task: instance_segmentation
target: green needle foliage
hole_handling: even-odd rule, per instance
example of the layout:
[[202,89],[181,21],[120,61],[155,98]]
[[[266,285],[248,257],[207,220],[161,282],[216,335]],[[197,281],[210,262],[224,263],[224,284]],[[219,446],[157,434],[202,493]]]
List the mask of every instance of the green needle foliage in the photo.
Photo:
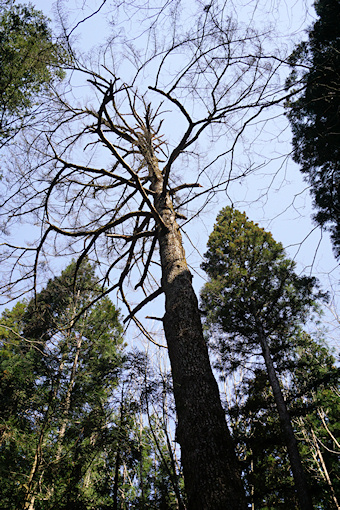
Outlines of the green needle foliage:
[[[314,500],[324,508],[333,508],[332,490],[336,490],[339,473],[338,455],[327,450],[337,451],[337,447],[321,420],[320,409],[325,409],[330,430],[338,438],[337,414],[340,403],[336,389],[339,383],[339,373],[334,364],[334,359],[322,343],[314,340],[303,331],[303,326],[317,308],[316,301],[324,296],[318,289],[316,279],[296,275],[294,262],[288,259],[281,244],[276,242],[270,234],[248,219],[245,214],[227,206],[220,213],[210,237],[203,267],[209,278],[201,293],[201,305],[205,315],[206,328],[215,357],[215,366],[225,379],[232,374],[236,384],[228,402],[228,412],[233,434],[242,463],[249,502],[259,509],[280,508],[295,509],[297,504],[290,464],[274,397],[267,370],[263,366],[261,338],[265,338],[293,425],[303,463],[313,481],[309,483]],[[322,453],[333,489],[327,481],[320,457],[316,451],[312,430],[323,442]]]
[[291,63],[294,69],[287,83],[287,87],[294,87],[297,91],[302,85],[303,91],[297,94],[297,99],[290,100],[287,104],[288,115],[293,131],[293,155],[296,162],[301,165],[301,169],[311,187],[311,191],[317,211],[315,218],[320,225],[328,226],[331,232],[336,255],[340,257],[340,189],[339,185],[340,173],[340,12],[340,0],[317,0],[314,5],[318,17],[308,34],[308,41],[301,43],[291,56]]
[[[149,509],[170,510],[182,509],[183,479],[178,475],[166,422],[169,418],[165,409],[171,396],[171,386],[164,375],[160,380],[151,370],[145,357],[137,352],[125,356],[119,314],[108,297],[104,297],[94,305],[88,306],[100,291],[93,267],[85,260],[75,275],[76,266],[74,262],[63,271],[61,275],[50,280],[33,301],[17,303],[12,310],[5,310],[0,319],[0,509],[67,510]],[[79,316],[79,312],[86,308],[86,312]]]
[[17,4],[13,1],[1,1],[0,6],[0,137],[7,137],[14,133],[29,112],[33,109],[36,96],[50,84],[64,77],[64,72],[61,68],[62,62],[66,56],[66,52],[57,44],[53,42],[52,33],[49,27],[48,20],[41,12],[34,9],[31,5]]
[[[339,426],[340,398],[337,392],[340,374],[335,366],[333,357],[324,344],[314,341],[308,334],[303,334],[277,355],[283,358],[277,371],[278,375],[284,383],[283,390],[297,439],[302,459],[310,481],[310,487],[315,507],[330,510],[335,508],[331,489],[325,477],[325,472],[317,449],[319,448],[335,493],[339,492],[339,449],[322,422],[320,413],[325,412],[325,423],[335,438],[339,438]],[[245,482],[249,499],[258,509],[275,508],[296,509],[296,500],[290,465],[271,388],[269,384],[266,370],[254,362],[248,371],[238,372],[236,388],[228,403],[228,413],[231,426],[243,468]]]
[[316,298],[321,297],[315,278],[296,275],[294,262],[288,259],[281,244],[276,242],[270,234],[248,219],[244,213],[227,206],[219,213],[214,229],[209,238],[208,249],[202,267],[209,276],[209,280],[202,290],[201,296],[203,307],[206,313],[206,324],[217,325],[233,339],[233,351],[256,354],[259,341],[259,331],[269,339],[272,355],[284,344],[288,344],[292,335],[297,331],[313,309]]

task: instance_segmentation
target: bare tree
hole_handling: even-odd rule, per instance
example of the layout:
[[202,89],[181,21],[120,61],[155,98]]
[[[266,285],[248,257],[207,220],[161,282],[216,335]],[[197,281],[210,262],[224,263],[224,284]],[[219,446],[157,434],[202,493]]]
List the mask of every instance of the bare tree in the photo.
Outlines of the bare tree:
[[[109,64],[109,53],[114,54],[115,45],[110,46],[97,70],[75,63],[73,79],[87,79],[96,95],[84,105],[75,99],[76,87],[62,94],[55,91],[51,100],[50,117],[43,130],[26,134],[26,148],[16,150],[11,159],[12,173],[8,173],[9,190],[4,209],[8,222],[31,216],[38,227],[37,237],[28,247],[5,242],[2,260],[10,262],[10,282],[6,282],[6,292],[32,280],[38,286],[41,269],[49,258],[58,255],[71,255],[77,258],[78,268],[85,257],[100,263],[104,293],[117,291],[128,311],[125,321],[134,320],[148,336],[145,326],[135,316],[143,307],[161,295],[165,295],[165,313],[162,318],[171,366],[178,423],[176,434],[180,446],[189,510],[245,509],[246,505],[239,470],[202,331],[199,309],[183,247],[181,231],[190,219],[195,217],[218,189],[225,189],[230,181],[245,176],[253,166],[235,164],[238,145],[247,127],[259,119],[267,108],[281,101],[283,94],[274,83],[279,61],[264,54],[262,38],[248,28],[241,29],[221,10],[206,8],[188,34],[179,37],[173,32],[170,42],[148,44],[148,51],[125,44],[125,59],[119,73],[117,66],[118,56]],[[131,305],[130,295],[131,283],[144,294],[136,306]]]

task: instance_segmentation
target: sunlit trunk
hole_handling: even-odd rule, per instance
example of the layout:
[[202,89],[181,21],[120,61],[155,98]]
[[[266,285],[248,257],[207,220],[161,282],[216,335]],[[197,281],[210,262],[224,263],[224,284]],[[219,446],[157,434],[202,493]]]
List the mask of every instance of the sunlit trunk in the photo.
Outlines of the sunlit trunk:
[[23,499],[22,508],[25,510],[34,510],[34,505],[38,483],[35,479],[40,468],[43,454],[43,447],[46,431],[51,421],[54,407],[54,404],[59,386],[60,377],[64,367],[65,359],[66,355],[63,355],[58,368],[57,382],[54,387],[50,392],[48,404],[44,419],[40,431],[33,462],[26,484],[26,488]]
[[332,483],[321,451],[319,447],[318,441],[316,437],[315,433],[313,429],[311,429],[311,432],[315,449],[320,460],[320,463],[322,467],[322,470],[323,476],[329,487],[332,497],[334,504],[334,508],[338,510],[340,510],[340,506],[336,496],[336,494]]
[[[71,403],[71,398],[76,378],[78,364],[82,342],[82,338],[81,334],[78,334],[77,341],[76,350],[71,372],[68,384],[67,390],[63,404],[63,416],[61,425],[59,430],[57,451],[56,456],[57,463],[61,457],[63,445],[63,441],[65,436],[68,420],[69,422],[69,414]],[[68,334],[71,336],[71,333]]]

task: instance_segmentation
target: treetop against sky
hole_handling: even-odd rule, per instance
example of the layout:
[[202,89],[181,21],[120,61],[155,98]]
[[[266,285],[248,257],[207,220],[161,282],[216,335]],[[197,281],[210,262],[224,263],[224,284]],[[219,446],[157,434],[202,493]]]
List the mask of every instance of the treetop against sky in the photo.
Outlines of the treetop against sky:
[[[199,255],[195,248],[202,252],[219,206],[230,202],[251,212],[252,218],[264,221],[285,244],[297,245],[306,237],[310,242],[303,256],[297,255],[302,268],[315,264],[313,252],[320,235],[315,231],[310,237],[309,204],[298,170],[287,158],[290,137],[280,106],[267,111],[265,105],[283,94],[284,72],[277,57],[289,54],[287,31],[298,39],[302,26],[307,26],[312,17],[304,2],[292,12],[285,5],[283,13],[281,3],[274,3],[263,22],[267,5],[252,11],[247,3],[241,8],[233,2],[219,6],[215,3],[216,20],[224,24],[223,31],[231,33],[229,77],[223,70],[222,55],[213,49],[216,39],[212,29],[201,38],[209,17],[214,12],[199,3],[168,2],[162,10],[152,5],[149,10],[133,2],[116,7],[112,2],[97,2],[95,6],[85,4],[57,2],[50,12],[62,16],[64,25],[81,58],[85,57],[80,50],[88,47],[93,35],[100,47],[87,58],[86,65],[79,62],[79,71],[72,74],[62,93],[74,110],[68,109],[69,135],[60,131],[66,126],[58,117],[56,100],[51,106],[57,128],[46,144],[36,133],[26,135],[31,141],[30,155],[39,160],[40,175],[39,194],[29,197],[25,188],[26,208],[37,210],[37,199],[43,191],[42,180],[48,178],[53,158],[55,167],[67,164],[90,165],[94,168],[111,165],[110,157],[100,141],[93,142],[87,127],[78,138],[79,126],[76,122],[98,110],[105,94],[104,89],[111,79],[114,83],[117,110],[125,116],[123,122],[129,122],[134,114],[129,110],[132,96],[139,116],[150,104],[158,139],[157,156],[163,169],[172,158],[169,184],[173,188],[184,187],[176,193],[179,203],[178,212],[182,214],[181,229],[195,269],[199,271]],[[188,125],[188,116],[191,123],[197,123],[192,131],[190,146],[176,156],[175,148],[183,138]],[[54,218],[62,206],[59,182],[56,194],[50,193],[49,203],[55,205]],[[77,218],[86,219],[88,225],[93,224],[93,206],[87,206]],[[264,33],[264,26],[271,24],[281,34],[280,46],[269,32]],[[215,118],[208,128],[201,129],[214,106],[221,119]],[[211,60],[201,58],[194,62],[199,50],[211,56]],[[192,19],[198,19],[195,37],[189,24]],[[194,247],[186,239],[190,218],[194,223],[189,233]],[[262,53],[266,57],[253,66],[251,60]],[[68,229],[65,216],[63,221],[57,220],[58,227]],[[195,217],[204,207],[203,224]],[[49,3],[35,5],[48,13]],[[66,254],[60,245],[50,253]],[[81,198],[74,179],[73,193]],[[97,189],[94,204],[101,207]],[[68,226],[74,228],[75,221],[73,216]],[[128,129],[135,129],[136,117]],[[184,184],[195,185],[185,191]],[[222,112],[227,104],[228,117]],[[139,297],[132,295],[132,301],[138,302]],[[93,72],[102,74],[103,80],[96,76]],[[246,12],[248,23],[241,17]],[[98,13],[89,18],[96,8]],[[260,33],[253,31],[258,25]],[[103,32],[107,37],[103,45]]]

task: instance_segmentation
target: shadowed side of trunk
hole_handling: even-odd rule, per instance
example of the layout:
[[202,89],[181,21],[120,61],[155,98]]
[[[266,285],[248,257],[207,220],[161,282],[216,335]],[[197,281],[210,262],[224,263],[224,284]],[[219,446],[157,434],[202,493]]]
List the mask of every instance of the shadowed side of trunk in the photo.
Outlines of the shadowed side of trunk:
[[272,359],[268,343],[265,337],[261,334],[260,339],[261,347],[267,370],[269,382],[272,388],[274,397],[280,420],[281,427],[287,448],[289,458],[292,471],[300,508],[302,510],[313,510],[313,506],[300,456],[297,442],[291,422],[290,416],[283,396]]

